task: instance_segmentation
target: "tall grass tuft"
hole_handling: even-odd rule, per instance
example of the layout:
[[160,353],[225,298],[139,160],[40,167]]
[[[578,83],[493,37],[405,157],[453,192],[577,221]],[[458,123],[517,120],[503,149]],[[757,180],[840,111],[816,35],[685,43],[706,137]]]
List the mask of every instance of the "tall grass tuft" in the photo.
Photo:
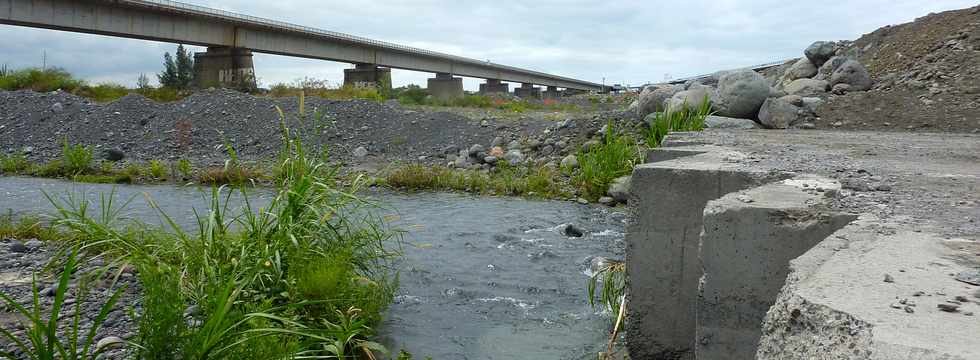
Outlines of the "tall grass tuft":
[[63,140],[62,155],[62,166],[64,171],[64,175],[69,176],[79,175],[91,171],[93,163],[93,152],[92,148],[77,144],[73,145],[69,144],[67,137]]
[[[70,195],[61,198],[49,197],[59,213],[53,224],[80,235],[73,243],[88,255],[108,259],[109,266],[121,267],[127,264],[136,268],[144,291],[135,350],[140,358],[160,359],[269,358],[347,358],[370,357],[382,347],[368,340],[397,289],[397,275],[388,264],[399,252],[390,245],[398,240],[398,232],[389,229],[376,213],[377,205],[354,195],[366,181],[356,177],[349,187],[337,188],[337,168],[328,164],[325,149],[307,148],[297,135],[287,128],[282,120],[283,141],[275,194],[268,205],[260,209],[252,207],[248,188],[212,187],[209,211],[197,214],[197,229],[185,229],[148,198],[167,226],[160,228],[138,223],[120,224],[120,214],[132,198],[120,203],[112,192],[103,196],[97,210],[86,197]],[[235,191],[245,202],[241,209],[232,209],[230,199]]]
[[647,145],[651,147],[658,147],[669,133],[673,131],[703,131],[705,119],[712,114],[710,101],[706,96],[701,105],[696,108],[689,107],[685,104],[678,109],[674,109],[669,106],[662,112],[658,112],[652,115],[649,123],[649,127],[645,135]]
[[619,177],[630,174],[635,166],[642,158],[641,149],[629,135],[618,133],[611,121],[606,127],[606,131],[600,143],[591,147],[588,151],[580,150],[578,156],[580,168],[574,177],[575,182],[583,190],[583,195],[594,200],[604,195],[612,181]]

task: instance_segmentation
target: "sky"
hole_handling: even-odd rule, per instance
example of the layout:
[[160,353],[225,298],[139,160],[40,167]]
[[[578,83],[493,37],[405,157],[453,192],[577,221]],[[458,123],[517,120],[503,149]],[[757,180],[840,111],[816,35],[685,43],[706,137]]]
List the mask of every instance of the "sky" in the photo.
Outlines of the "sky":
[[[885,25],[908,22],[932,12],[976,6],[977,0],[856,0],[841,2],[766,0],[690,0],[686,1],[578,0],[454,0],[375,1],[295,0],[259,1],[233,0],[186,0],[194,4],[370,38],[606,84],[636,85],[799,57],[806,46],[817,40],[855,39]],[[48,66],[59,66],[93,83],[112,82],[132,86],[142,72],[154,79],[162,67],[162,53],[175,51],[175,44],[0,25],[0,63],[13,68]],[[341,83],[348,64],[256,53],[254,60],[257,78],[262,86],[309,77]],[[422,84],[433,74],[400,70],[392,70],[393,85]],[[476,90],[481,79],[464,78],[465,89]]]

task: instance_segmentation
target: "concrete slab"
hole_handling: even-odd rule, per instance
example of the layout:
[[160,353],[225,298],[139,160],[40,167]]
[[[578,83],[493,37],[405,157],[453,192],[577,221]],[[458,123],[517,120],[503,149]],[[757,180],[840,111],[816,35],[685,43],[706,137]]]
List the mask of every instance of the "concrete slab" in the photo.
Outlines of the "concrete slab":
[[840,184],[834,180],[813,176],[800,176],[795,178],[729,194],[719,199],[710,201],[705,208],[699,253],[704,275],[701,280],[701,296],[698,302],[696,358],[700,360],[713,359],[754,359],[761,334],[761,324],[769,308],[773,305],[789,271],[789,261],[799,256],[856,217],[831,211],[828,206],[840,189]]
[[[948,241],[937,235],[903,229],[901,224],[883,222],[875,216],[865,215],[858,221],[842,229],[791,263],[787,282],[765,320],[757,359],[887,359],[891,360],[916,359],[980,359],[977,336],[980,332],[980,318],[966,313],[980,313],[979,299],[973,296],[978,287],[956,281],[953,276],[971,265],[958,260],[957,249],[944,245]],[[946,312],[939,309],[938,304],[950,304],[959,296],[963,297],[957,312]]]

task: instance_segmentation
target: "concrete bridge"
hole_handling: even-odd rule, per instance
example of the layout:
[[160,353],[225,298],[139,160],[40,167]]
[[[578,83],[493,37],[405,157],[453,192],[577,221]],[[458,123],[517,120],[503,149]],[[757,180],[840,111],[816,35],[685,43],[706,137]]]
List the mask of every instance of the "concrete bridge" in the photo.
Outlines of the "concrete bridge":
[[207,52],[195,54],[198,86],[227,85],[256,85],[251,52],[274,54],[351,63],[355,67],[345,70],[345,85],[391,87],[390,68],[435,73],[428,81],[428,87],[433,96],[446,99],[461,96],[463,91],[461,76],[486,79],[480,87],[482,93],[508,92],[508,85],[502,81],[521,83],[521,87],[515,89],[516,95],[532,97],[542,96],[541,89],[535,85],[546,86],[543,96],[558,96],[560,88],[569,91],[604,91],[604,86],[596,83],[385,42],[172,1],[158,0],[0,0],[0,24],[5,24],[158,41],[206,46]]

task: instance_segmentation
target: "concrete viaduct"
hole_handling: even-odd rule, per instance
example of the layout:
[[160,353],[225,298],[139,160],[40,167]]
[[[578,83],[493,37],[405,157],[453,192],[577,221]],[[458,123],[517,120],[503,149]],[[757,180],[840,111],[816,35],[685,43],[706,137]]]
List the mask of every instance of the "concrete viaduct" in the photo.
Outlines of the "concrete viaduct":
[[605,90],[603,85],[586,81],[384,42],[172,1],[158,0],[0,0],[0,24],[5,24],[149,40],[206,46],[207,52],[195,54],[197,79],[201,86],[255,83],[252,52],[273,54],[351,63],[355,67],[345,70],[345,85],[391,87],[390,68],[436,73],[435,77],[428,80],[428,90],[438,98],[449,99],[463,95],[462,79],[456,76],[481,78],[487,81],[479,86],[482,93],[508,92],[508,85],[502,81],[522,83],[515,91],[518,96],[538,97],[543,95],[537,85],[546,86],[543,97],[558,96],[560,87],[570,92]]

